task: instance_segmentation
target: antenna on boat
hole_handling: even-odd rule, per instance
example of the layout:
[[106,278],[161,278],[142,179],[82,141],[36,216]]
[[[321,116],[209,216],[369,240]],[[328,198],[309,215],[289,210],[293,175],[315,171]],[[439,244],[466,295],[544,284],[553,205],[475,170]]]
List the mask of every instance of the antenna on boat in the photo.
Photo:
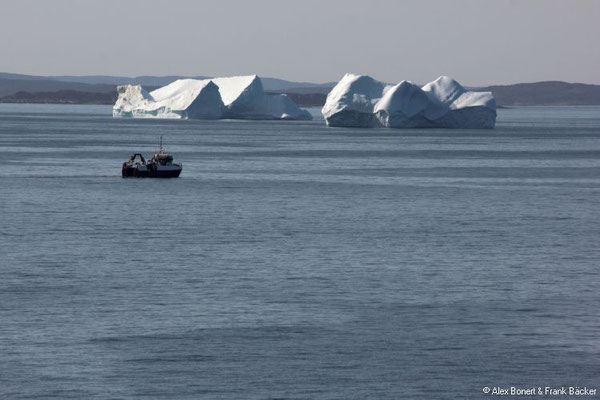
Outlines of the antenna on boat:
[[163,149],[162,140],[163,136],[161,135],[160,134],[159,149],[159,153],[163,153]]

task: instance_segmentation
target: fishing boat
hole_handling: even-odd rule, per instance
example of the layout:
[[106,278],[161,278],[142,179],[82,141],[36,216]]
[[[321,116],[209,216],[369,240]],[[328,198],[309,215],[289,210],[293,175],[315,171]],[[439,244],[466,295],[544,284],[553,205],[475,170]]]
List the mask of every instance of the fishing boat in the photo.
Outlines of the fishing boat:
[[149,160],[145,159],[142,154],[138,153],[133,154],[130,158],[123,163],[122,168],[122,177],[149,178],[178,178],[182,170],[182,163],[173,163],[173,156],[165,152],[162,143],[162,135],[160,139],[158,152],[153,155]]

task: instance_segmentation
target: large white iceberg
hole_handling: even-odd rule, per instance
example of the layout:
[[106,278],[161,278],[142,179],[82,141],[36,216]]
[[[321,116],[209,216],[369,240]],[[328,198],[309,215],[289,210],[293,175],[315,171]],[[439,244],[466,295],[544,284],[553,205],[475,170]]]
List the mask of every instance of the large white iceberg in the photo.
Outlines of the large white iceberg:
[[346,74],[330,92],[322,111],[328,125],[340,127],[380,127],[403,128],[494,128],[496,118],[496,107],[495,100],[491,92],[476,92],[468,91],[452,78],[443,76],[421,87],[409,81],[403,81],[396,85],[390,85],[375,80],[368,76]]
[[189,118],[210,119],[222,118],[224,114],[224,106],[217,86],[209,80],[182,79],[148,93],[139,85],[133,85],[119,86],[117,89],[119,96],[113,108],[113,117],[154,118],[174,118],[185,119]]
[[211,79],[219,88],[220,93],[226,108],[225,117],[235,119],[276,119],[309,120],[313,118],[308,111],[301,109],[287,96],[283,94],[265,94],[263,87],[262,82],[258,76],[254,75],[250,76],[246,76],[219,78]]
[[180,79],[149,93],[145,91],[138,85],[126,85],[117,87],[119,96],[113,108],[113,117],[149,118],[214,119],[228,118],[235,119],[283,119],[308,120],[312,118],[309,112],[300,108],[290,99],[285,95],[273,95],[264,93],[261,79],[255,75],[207,79],[203,80],[191,79]]

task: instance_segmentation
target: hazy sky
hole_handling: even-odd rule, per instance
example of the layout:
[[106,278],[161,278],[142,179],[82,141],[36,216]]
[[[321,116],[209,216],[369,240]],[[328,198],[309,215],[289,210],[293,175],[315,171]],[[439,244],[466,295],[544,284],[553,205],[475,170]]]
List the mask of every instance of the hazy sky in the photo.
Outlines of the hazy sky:
[[392,83],[405,79],[423,83],[444,74],[452,76],[467,85],[499,84],[548,80],[559,80],[600,84],[600,0],[492,0],[449,1],[308,0],[206,1],[163,0],[88,0],[0,0],[0,71],[49,75],[198,75],[221,76],[256,73],[262,76],[318,82],[337,80],[346,72],[367,74]]

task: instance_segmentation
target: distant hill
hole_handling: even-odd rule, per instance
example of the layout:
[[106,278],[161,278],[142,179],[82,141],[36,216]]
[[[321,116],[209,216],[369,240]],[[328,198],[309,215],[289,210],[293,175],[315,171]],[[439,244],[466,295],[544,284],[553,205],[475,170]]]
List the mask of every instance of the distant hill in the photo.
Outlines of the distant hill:
[[36,76],[20,74],[0,72],[0,79],[7,79],[28,80],[49,80],[50,78],[43,76]]
[[[60,82],[79,83],[94,85],[110,85],[115,86],[129,84],[138,84],[144,86],[152,86],[157,87],[166,85],[178,79],[184,79],[188,78],[197,79],[208,79],[211,77],[203,76],[149,76],[127,77],[96,75],[84,76],[38,76],[8,73],[0,73],[0,80],[17,80],[21,82],[28,81],[47,81],[58,82],[56,87],[60,87]],[[297,82],[274,78],[265,77],[261,77],[265,91],[276,91],[300,88],[330,88],[334,86],[336,82],[321,83]],[[4,84],[0,83],[0,97],[6,92],[2,90]],[[56,90],[69,90],[70,88],[64,87]],[[24,88],[18,90],[29,90]],[[14,83],[12,87],[17,86]]]
[[52,77],[53,79],[65,82],[75,82],[91,84],[109,84],[114,86],[130,84],[135,85],[149,86],[158,87],[167,85],[178,79],[185,79],[189,78],[194,79],[206,79],[209,77],[203,76],[186,77],[180,76],[149,76],[127,77],[106,76],[97,75],[93,76],[60,76]]
[[544,81],[546,82],[527,83],[523,83],[511,85],[497,85],[476,89],[480,91],[491,91],[496,99],[496,104],[504,106],[550,105],[600,105],[600,85],[594,85],[575,83],[569,83],[558,81]]
[[275,78],[265,78],[261,77],[264,89],[267,91],[285,91],[304,90],[308,89],[314,92],[319,92],[325,89],[325,93],[328,93],[330,90],[337,82],[318,83],[298,82],[289,81]]
[[[115,86],[123,84],[141,84],[148,90],[165,85],[177,79],[185,78],[181,76],[151,76],[123,77],[98,75],[92,76],[37,76],[7,73],[0,73],[0,102],[68,103],[77,104],[112,104],[116,95]],[[548,81],[546,82],[524,83],[509,85],[497,85],[470,89],[480,91],[492,91],[499,106],[565,105],[600,105],[600,85]],[[320,83],[296,82],[273,78],[261,78],[266,92],[286,94],[300,106],[322,106],[328,93],[336,82]],[[195,79],[206,79],[206,76],[196,76]]]
[[327,94],[325,93],[301,93],[290,91],[270,91],[266,93],[275,94],[285,94],[300,107],[320,107],[324,105],[326,100]]
[[[138,84],[148,86],[155,86],[155,87],[167,85],[175,80],[185,78],[181,76],[150,76],[124,77],[99,75],[79,76],[72,76],[68,75],[60,76],[38,76],[18,74],[0,72],[0,80],[7,79],[23,81],[45,81],[75,83],[80,83],[94,85],[106,85],[115,86],[127,84]],[[200,76],[190,78],[199,79],[205,79],[208,77]]]
[[0,98],[0,103],[41,103],[64,104],[113,104],[116,102],[118,95],[116,91],[104,92],[85,92],[74,90],[60,90],[49,92],[26,92],[22,91],[11,95]]
[[[523,83],[511,85],[499,85],[469,89],[476,91],[492,91],[498,106],[532,106],[587,105],[600,105],[600,85],[595,85],[554,81]],[[304,87],[271,92],[276,93],[285,93],[298,104],[304,106],[322,106],[331,87],[308,88]]]
[[15,94],[15,93],[24,91],[31,92],[48,92],[66,90],[74,90],[84,92],[90,92],[94,93],[103,92],[115,91],[115,85],[89,84],[74,82],[65,82],[53,80],[33,79],[24,79],[4,78],[0,76],[0,97],[3,97]]

